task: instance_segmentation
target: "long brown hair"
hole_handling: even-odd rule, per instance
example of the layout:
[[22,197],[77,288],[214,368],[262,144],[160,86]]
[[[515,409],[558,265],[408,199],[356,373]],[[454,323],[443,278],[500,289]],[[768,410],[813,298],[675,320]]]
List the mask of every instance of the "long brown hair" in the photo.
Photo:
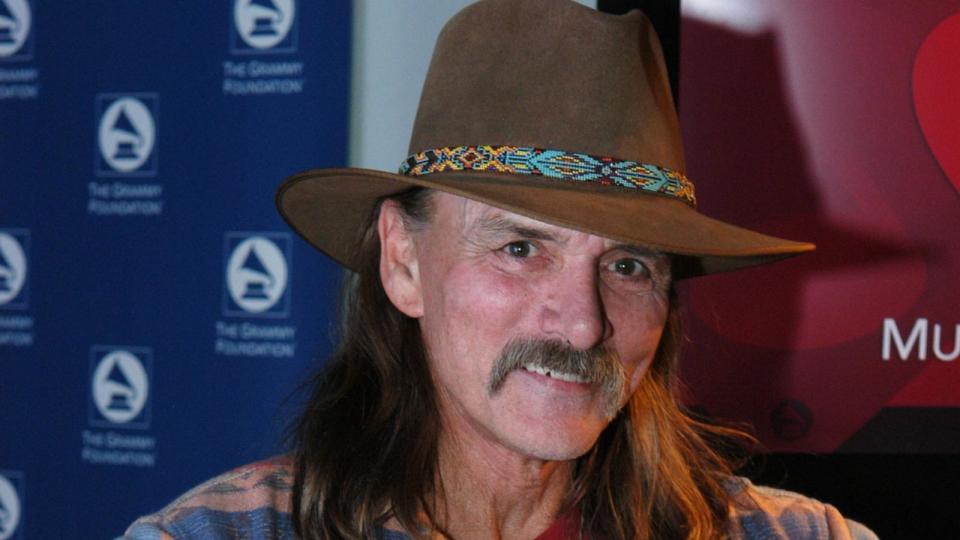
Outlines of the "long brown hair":
[[[342,290],[340,345],[314,380],[313,393],[295,427],[295,481],[293,495],[293,519],[296,532],[305,540],[376,537],[376,529],[392,516],[415,538],[440,527],[432,515],[440,497],[436,483],[440,423],[436,397],[417,321],[403,315],[388,300],[379,278],[379,243],[374,212],[356,257],[358,273],[348,273]],[[674,396],[681,334],[675,295],[671,292],[670,314],[655,359],[629,403],[601,434],[595,447],[576,460],[573,485],[564,507],[579,508],[584,536],[613,540],[664,538],[706,539],[725,536],[729,497],[722,483],[732,474],[724,458],[706,441],[736,435],[733,431],[700,423],[681,411]],[[415,189],[397,196],[409,228],[425,227],[431,218],[430,191]]]

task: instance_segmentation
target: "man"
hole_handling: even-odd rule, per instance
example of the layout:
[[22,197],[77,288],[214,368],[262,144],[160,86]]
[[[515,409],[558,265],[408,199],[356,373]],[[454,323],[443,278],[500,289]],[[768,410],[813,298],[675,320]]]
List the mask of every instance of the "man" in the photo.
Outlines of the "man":
[[686,417],[674,399],[680,319],[672,284],[675,279],[773,261],[814,247],[767,236],[709,219],[696,211],[693,185],[684,175],[679,131],[657,37],[641,13],[610,17],[566,0],[483,0],[456,15],[441,33],[423,91],[408,158],[398,174],[357,169],[311,170],[287,179],[276,196],[281,214],[305,239],[352,270],[345,287],[341,344],[317,379],[314,393],[297,425],[294,455],[242,468],[198,487],[158,514],[139,520],[127,533],[132,538],[180,537],[421,538],[872,538],[872,534],[824,504],[793,494],[757,487],[733,475],[723,457],[708,444],[733,434]]

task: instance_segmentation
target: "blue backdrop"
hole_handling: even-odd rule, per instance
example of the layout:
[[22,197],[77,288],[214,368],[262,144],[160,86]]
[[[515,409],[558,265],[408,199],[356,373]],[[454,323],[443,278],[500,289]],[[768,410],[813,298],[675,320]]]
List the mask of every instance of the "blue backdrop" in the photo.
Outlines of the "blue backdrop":
[[297,400],[284,400],[330,349],[330,320],[339,270],[287,230],[272,206],[274,188],[284,176],[305,168],[345,165],[351,7],[349,1],[233,0],[206,2],[0,0],[0,538],[108,538],[120,533],[136,516],[155,510],[192,485],[229,468],[282,451],[280,438]]

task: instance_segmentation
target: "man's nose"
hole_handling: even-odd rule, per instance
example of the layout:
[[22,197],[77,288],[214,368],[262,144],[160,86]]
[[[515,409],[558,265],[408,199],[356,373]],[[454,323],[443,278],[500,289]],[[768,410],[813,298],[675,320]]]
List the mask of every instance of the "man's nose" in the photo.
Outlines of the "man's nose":
[[550,338],[562,339],[575,348],[584,350],[600,344],[608,335],[611,329],[605,313],[599,286],[599,277],[595,268],[576,270],[567,267],[561,276],[551,284],[547,296],[547,300],[541,313],[541,329]]

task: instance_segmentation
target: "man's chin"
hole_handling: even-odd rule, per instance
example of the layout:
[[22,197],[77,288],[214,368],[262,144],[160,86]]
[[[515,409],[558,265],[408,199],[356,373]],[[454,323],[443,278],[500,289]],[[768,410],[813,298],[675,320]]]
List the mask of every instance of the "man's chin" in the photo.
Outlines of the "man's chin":
[[[497,412],[493,430],[504,445],[532,458],[559,461],[574,459],[584,454],[592,448],[599,436],[619,410],[619,403],[606,395],[599,388],[551,381],[520,371],[510,373],[501,389],[493,398]],[[581,388],[565,388],[565,384]]]
[[510,445],[517,452],[529,458],[547,461],[565,461],[575,459],[587,453],[595,444],[605,424],[599,424],[595,426],[579,426],[575,428],[559,426],[550,424],[528,429],[516,435]]

